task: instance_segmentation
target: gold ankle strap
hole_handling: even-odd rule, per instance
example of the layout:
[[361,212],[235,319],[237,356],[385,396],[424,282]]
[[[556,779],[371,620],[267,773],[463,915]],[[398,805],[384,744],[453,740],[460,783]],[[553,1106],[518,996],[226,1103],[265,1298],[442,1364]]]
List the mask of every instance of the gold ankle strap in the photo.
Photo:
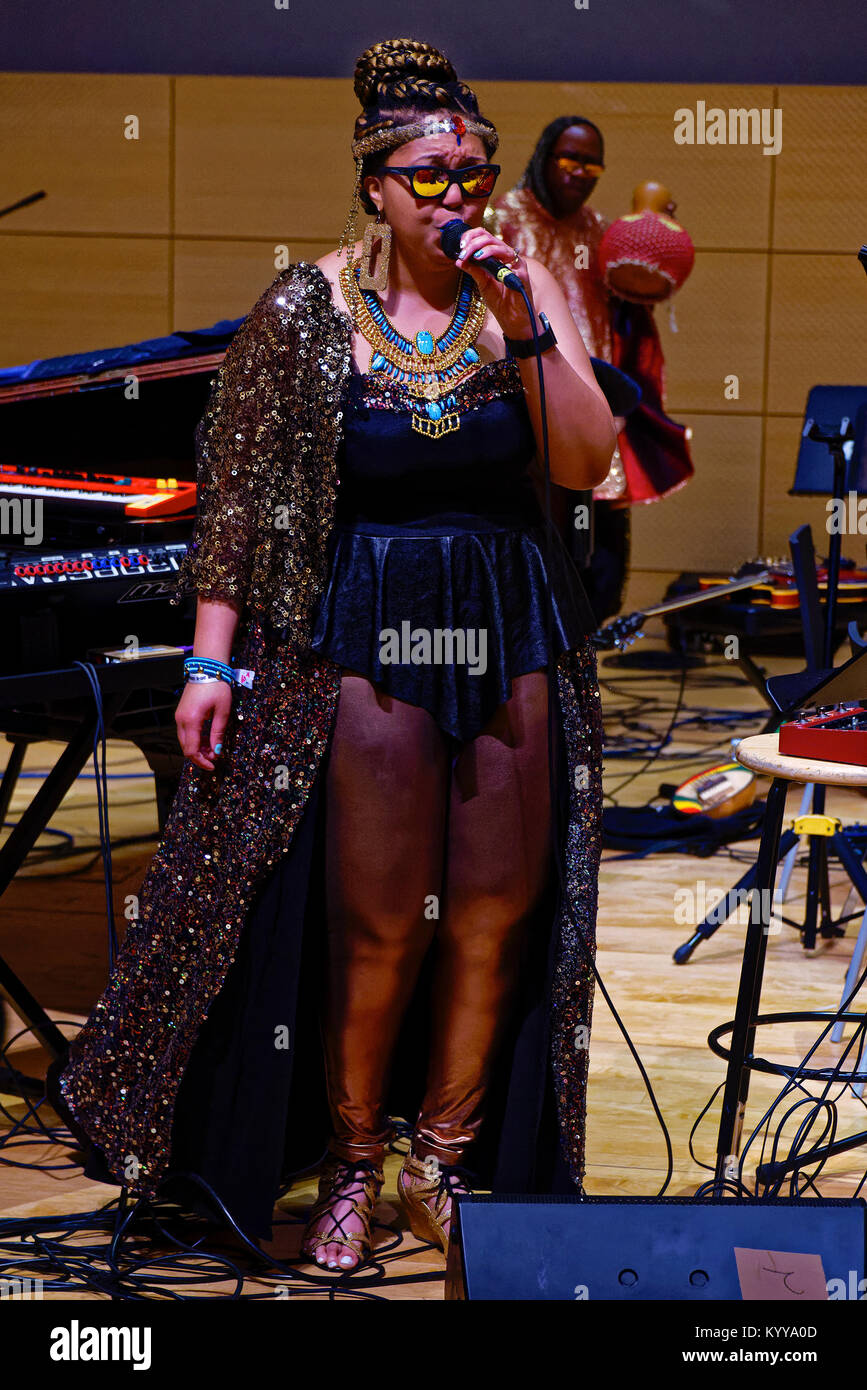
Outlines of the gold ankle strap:
[[360,1175],[357,1180],[366,1183],[373,1181],[381,1185],[384,1181],[384,1169],[382,1164],[370,1159],[346,1159],[341,1156],[329,1151],[320,1167],[320,1177],[325,1174],[332,1178],[341,1170],[347,1173],[353,1171]]

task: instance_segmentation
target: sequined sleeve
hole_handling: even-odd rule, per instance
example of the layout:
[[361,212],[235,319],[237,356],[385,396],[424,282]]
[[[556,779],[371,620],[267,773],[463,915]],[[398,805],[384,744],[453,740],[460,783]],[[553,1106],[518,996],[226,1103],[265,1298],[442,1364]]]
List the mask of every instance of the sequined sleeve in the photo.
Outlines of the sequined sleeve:
[[202,598],[245,603],[256,549],[268,519],[262,515],[281,451],[289,448],[289,390],[297,348],[295,329],[286,314],[286,303],[292,292],[293,266],[282,272],[261,296],[234,335],[212,385],[207,408],[195,431],[198,503],[195,527],[187,553],[179,569],[173,604],[193,590]]

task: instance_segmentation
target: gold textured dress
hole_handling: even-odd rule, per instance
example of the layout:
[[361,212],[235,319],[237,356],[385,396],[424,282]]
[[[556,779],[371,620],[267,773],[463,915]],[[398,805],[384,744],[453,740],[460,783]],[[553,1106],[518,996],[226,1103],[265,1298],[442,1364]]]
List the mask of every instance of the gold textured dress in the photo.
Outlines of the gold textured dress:
[[[589,354],[610,362],[612,349],[609,295],[598,268],[598,246],[608,225],[603,215],[584,204],[569,218],[555,218],[542,206],[528,186],[511,189],[487,208],[484,221],[490,231],[505,240],[523,255],[537,259],[555,276],[563,291]],[[587,267],[581,268],[586,251]]]

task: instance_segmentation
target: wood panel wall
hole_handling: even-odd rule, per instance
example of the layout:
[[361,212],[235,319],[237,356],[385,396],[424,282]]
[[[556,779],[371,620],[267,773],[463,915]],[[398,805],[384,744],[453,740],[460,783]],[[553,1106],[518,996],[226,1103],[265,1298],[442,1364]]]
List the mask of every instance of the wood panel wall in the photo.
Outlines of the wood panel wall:
[[[633,556],[627,608],[652,601],[682,568],[733,567],[749,557],[787,553],[787,535],[801,521],[811,521],[819,549],[824,539],[824,503],[790,498],[803,409],[811,384],[867,382],[867,286],[854,255],[865,236],[859,136],[867,126],[867,92],[863,88],[482,82],[474,85],[482,108],[499,127],[503,191],[519,176],[544,124],[561,113],[587,116],[605,132],[607,168],[592,202],[610,218],[628,209],[633,185],[651,175],[669,183],[698,250],[694,273],[675,301],[677,333],[664,306],[656,312],[666,354],[669,411],[692,428],[696,478],[671,500],[633,509]],[[0,365],[112,345],[241,316],[275,275],[275,258],[286,248],[289,260],[314,259],[336,245],[348,208],[354,171],[348,145],[357,108],[350,81],[14,73],[0,76],[0,101],[7,153],[0,205],[45,188],[48,197],[0,221]],[[677,145],[673,139],[675,110],[707,105],[782,110],[782,150],[765,156],[761,145]],[[724,378],[739,377],[739,399],[725,399]],[[863,541],[854,537],[844,549],[863,561]]]

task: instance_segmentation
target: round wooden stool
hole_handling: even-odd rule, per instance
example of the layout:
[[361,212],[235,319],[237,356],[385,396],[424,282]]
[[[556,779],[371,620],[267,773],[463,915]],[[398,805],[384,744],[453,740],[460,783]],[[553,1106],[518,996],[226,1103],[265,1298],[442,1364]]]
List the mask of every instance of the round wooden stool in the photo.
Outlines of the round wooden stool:
[[826,785],[855,786],[867,786],[867,766],[829,762],[812,758],[797,757],[779,751],[779,732],[772,732],[749,737],[740,740],[735,749],[734,756],[742,765],[759,774],[790,782],[802,782]]

